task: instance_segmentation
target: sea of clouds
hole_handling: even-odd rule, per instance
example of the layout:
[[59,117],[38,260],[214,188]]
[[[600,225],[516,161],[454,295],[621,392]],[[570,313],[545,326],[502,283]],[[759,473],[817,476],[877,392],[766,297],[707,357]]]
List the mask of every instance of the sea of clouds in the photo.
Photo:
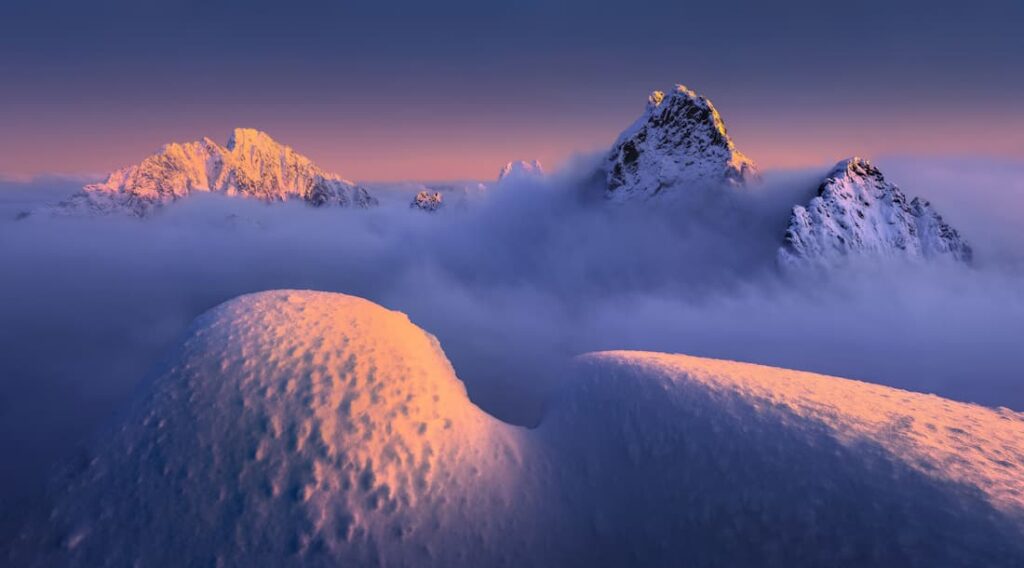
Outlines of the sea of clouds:
[[297,202],[268,205],[248,200],[196,194],[147,219],[54,217],[39,208],[79,187],[80,180],[52,178],[0,181],[0,456],[0,508],[11,510],[37,490],[45,470],[115,416],[196,315],[238,294],[278,288],[331,290],[361,296],[408,314],[415,323],[436,335],[476,403],[505,421],[530,426],[542,420],[545,399],[561,378],[566,361],[578,354],[601,349],[639,349],[724,358],[833,374],[989,405],[1024,410],[1024,349],[1024,163],[893,158],[878,164],[911,195],[926,197],[975,246],[975,266],[860,265],[831,273],[780,273],[774,260],[792,205],[809,200],[830,164],[804,171],[769,172],[762,186],[742,192],[720,193],[674,204],[613,206],[603,202],[588,159],[584,158],[544,181],[504,184],[455,198],[437,215],[407,208],[414,183],[376,189],[385,205],[371,210],[313,209]]

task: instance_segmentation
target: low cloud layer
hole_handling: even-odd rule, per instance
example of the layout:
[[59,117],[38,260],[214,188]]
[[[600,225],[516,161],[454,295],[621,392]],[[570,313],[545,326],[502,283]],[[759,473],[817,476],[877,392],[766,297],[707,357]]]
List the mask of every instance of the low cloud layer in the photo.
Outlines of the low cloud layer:
[[911,195],[927,197],[976,247],[977,266],[864,266],[826,276],[779,274],[773,260],[792,205],[810,198],[828,164],[815,171],[769,173],[762,188],[668,207],[608,207],[586,190],[587,179],[570,171],[540,184],[501,185],[464,201],[454,199],[436,216],[406,208],[408,188],[396,189],[374,210],[314,209],[295,203],[272,205],[200,194],[145,220],[110,217],[89,219],[14,216],[67,189],[51,180],[31,183],[4,182],[0,224],[0,335],[4,356],[0,363],[0,451],[9,458],[0,467],[1,502],[28,494],[42,470],[116,413],[151,368],[197,314],[241,293],[278,288],[307,288],[355,294],[409,314],[415,323],[437,335],[476,403],[503,419],[529,426],[541,418],[545,397],[560,382],[562,365],[573,355],[599,349],[639,349],[688,353],[836,374],[980,403],[1024,410],[1020,368],[1024,368],[1024,228],[1019,217],[1024,198],[1024,165],[883,159],[882,169]]

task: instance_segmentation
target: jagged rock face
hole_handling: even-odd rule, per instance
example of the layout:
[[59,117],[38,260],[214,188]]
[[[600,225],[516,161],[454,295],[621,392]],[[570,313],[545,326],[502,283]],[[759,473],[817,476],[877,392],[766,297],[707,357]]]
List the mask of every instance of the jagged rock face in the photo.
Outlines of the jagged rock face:
[[235,129],[226,146],[221,146],[208,138],[184,144],[170,143],[138,164],[115,171],[102,183],[88,185],[62,205],[66,208],[103,212],[126,211],[142,216],[153,209],[198,191],[213,192],[251,197],[267,201],[301,199],[315,206],[333,205],[365,207],[376,204],[376,200],[364,189],[336,175],[323,171],[304,156],[277,142],[265,133],[251,129]]
[[619,137],[606,160],[607,190],[606,197],[616,200],[652,197],[669,188],[683,190],[695,186],[740,186],[759,177],[754,163],[736,149],[718,112],[711,101],[678,84],[673,92],[656,91],[651,94],[644,114]]
[[929,259],[943,258],[970,263],[973,250],[961,237],[926,201],[919,198],[908,199],[896,185],[886,180],[881,171],[866,160],[855,157],[838,163],[819,187],[818,194],[805,206],[794,207],[783,245],[778,254],[782,266],[807,265],[835,265],[855,256],[863,257]]
[[541,163],[537,160],[527,161],[520,160],[506,163],[498,174],[497,183],[504,183],[520,181],[525,181],[539,178],[544,175],[544,170]]
[[417,193],[409,207],[429,212],[435,212],[443,206],[443,195],[439,192],[432,192],[424,190]]

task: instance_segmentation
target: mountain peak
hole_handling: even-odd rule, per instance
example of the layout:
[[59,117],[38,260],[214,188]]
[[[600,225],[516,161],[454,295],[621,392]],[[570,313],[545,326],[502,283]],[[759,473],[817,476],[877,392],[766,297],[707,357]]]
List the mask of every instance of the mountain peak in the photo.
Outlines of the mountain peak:
[[542,164],[537,160],[527,161],[523,160],[507,162],[502,168],[497,179],[498,182],[509,181],[520,181],[528,179],[540,177],[544,175],[544,170]]
[[366,190],[334,174],[323,171],[306,157],[279,143],[264,132],[249,128],[235,128],[224,147],[209,138],[187,143],[170,143],[138,164],[115,171],[102,183],[88,185],[62,205],[63,210],[95,212],[127,212],[141,217],[156,208],[196,192],[213,192],[257,198],[266,201],[303,200],[314,206],[333,204],[365,207],[378,203]]
[[282,146],[265,132],[251,128],[235,128],[229,137],[226,147],[229,151],[234,149],[255,146],[269,147],[270,146]]
[[783,245],[779,251],[779,260],[784,266],[803,265],[839,265],[850,256],[922,259],[945,258],[960,262],[970,262],[973,250],[950,225],[925,200],[918,198],[909,199],[898,186],[886,180],[881,170],[863,158],[855,156],[838,162],[827,175],[819,187],[816,196],[805,206],[794,207]]
[[859,156],[854,156],[838,162],[827,176],[829,178],[836,178],[842,176],[861,178],[871,178],[884,181],[884,174],[868,160]]
[[648,99],[649,107],[658,108],[664,99],[665,95],[664,91],[656,90],[649,95]]
[[728,185],[740,186],[757,178],[756,168],[752,161],[737,150],[718,111],[709,99],[682,85],[677,85],[670,92],[654,91],[649,95],[645,113],[620,135],[607,158],[608,198],[623,199],[638,196],[645,198],[653,197],[667,188]]

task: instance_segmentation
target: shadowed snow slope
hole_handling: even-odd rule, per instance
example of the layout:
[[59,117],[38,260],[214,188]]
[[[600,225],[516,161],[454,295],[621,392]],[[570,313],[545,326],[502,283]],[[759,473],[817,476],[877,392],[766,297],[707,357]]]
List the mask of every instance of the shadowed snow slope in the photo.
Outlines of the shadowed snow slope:
[[285,565],[584,566],[621,565],[762,566],[1013,566],[1023,561],[1024,415],[844,379],[739,363],[640,352],[607,352],[581,356],[537,430],[527,430],[500,423],[472,405],[435,339],[397,313],[355,297],[317,292],[277,291],[239,297],[199,317],[184,342],[119,427],[56,483],[51,506],[21,532],[14,564],[98,566]]

